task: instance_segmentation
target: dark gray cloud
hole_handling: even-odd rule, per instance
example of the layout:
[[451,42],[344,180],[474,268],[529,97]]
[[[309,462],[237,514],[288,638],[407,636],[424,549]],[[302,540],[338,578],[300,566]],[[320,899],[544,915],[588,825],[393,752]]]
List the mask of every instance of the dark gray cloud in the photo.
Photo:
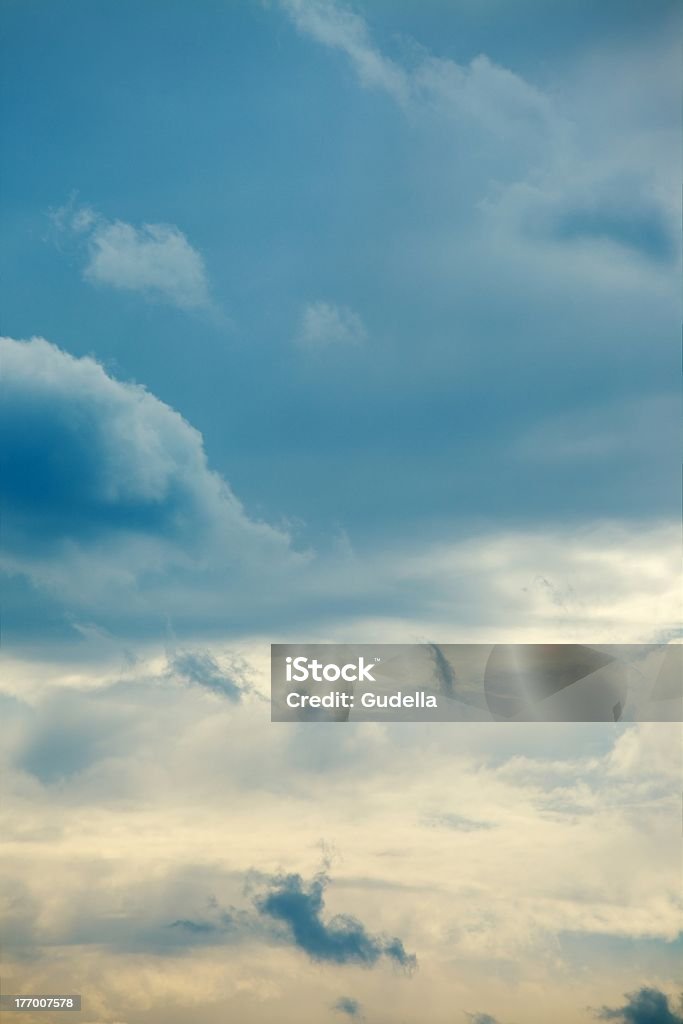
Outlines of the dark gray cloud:
[[671,1007],[668,996],[660,990],[649,987],[642,988],[626,995],[627,1002],[623,1006],[615,1008],[603,1007],[594,1014],[601,1020],[611,1020],[627,1024],[683,1024],[683,1016]]
[[326,922],[322,918],[324,907],[324,893],[329,881],[327,875],[319,874],[307,885],[299,873],[272,877],[267,891],[256,898],[255,905],[260,912],[284,924],[294,943],[314,960],[341,964],[354,963],[371,967],[383,956],[409,971],[417,967],[416,957],[406,952],[400,939],[375,936],[369,933],[361,922],[349,915],[336,915]]
[[341,996],[333,1005],[333,1010],[354,1020],[359,1021],[364,1020],[364,1016],[362,1011],[362,1007],[359,1001],[349,996]]

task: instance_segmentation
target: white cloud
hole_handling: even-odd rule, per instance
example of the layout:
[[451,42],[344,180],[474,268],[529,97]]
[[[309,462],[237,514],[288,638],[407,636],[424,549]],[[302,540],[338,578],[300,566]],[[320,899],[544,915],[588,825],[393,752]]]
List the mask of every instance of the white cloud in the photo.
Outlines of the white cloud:
[[363,17],[334,0],[281,0],[281,4],[299,31],[325,46],[345,52],[363,86],[383,90],[403,107],[429,107],[451,115],[467,115],[479,119],[493,132],[509,140],[518,137],[526,122],[546,130],[552,115],[552,107],[545,95],[517,74],[496,64],[484,55],[476,56],[469,65],[460,65],[454,61],[425,55],[411,68],[405,67],[390,58],[373,42],[368,25]]
[[210,291],[203,257],[190,243],[181,230],[176,225],[151,223],[136,227],[121,220],[109,221],[89,207],[78,207],[71,202],[53,213],[53,221],[59,230],[73,234],[85,242],[87,257],[83,272],[87,281],[124,290],[135,291],[185,310],[205,310],[211,307]]
[[[603,522],[590,525],[488,532],[479,535],[394,551],[387,549],[349,558],[337,568],[336,586],[339,593],[373,585],[395,611],[376,614],[337,624],[329,639],[357,642],[413,642],[421,640],[490,643],[506,642],[643,643],[666,640],[678,633],[680,612],[680,525],[667,522],[616,523]],[[395,601],[399,594],[408,595],[404,605]]]
[[382,54],[373,44],[365,20],[359,15],[328,0],[281,0],[283,6],[298,29],[324,45],[344,52],[351,61],[363,85],[380,88],[388,93],[401,103],[407,102],[410,87],[408,76],[397,64]]
[[90,239],[90,258],[84,272],[90,280],[118,288],[144,292],[161,297],[183,309],[205,308],[210,302],[203,259],[177,227],[163,224],[145,224],[139,229],[123,222],[118,221],[96,228]]
[[319,349],[340,345],[358,345],[367,339],[367,331],[360,317],[348,307],[335,305],[322,301],[318,301],[306,305],[303,310],[296,339],[297,344],[303,348]]

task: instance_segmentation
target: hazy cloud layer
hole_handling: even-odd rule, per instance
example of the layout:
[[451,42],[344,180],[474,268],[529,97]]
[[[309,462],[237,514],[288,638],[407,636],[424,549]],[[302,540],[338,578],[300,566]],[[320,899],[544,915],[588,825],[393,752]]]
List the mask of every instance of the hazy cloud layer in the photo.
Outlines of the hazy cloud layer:
[[[251,663],[253,689],[238,704],[168,674],[167,666],[133,665],[114,681],[88,678],[88,689],[66,686],[27,698],[3,696],[4,745],[3,872],[14,896],[3,911],[11,971],[20,978],[22,950],[39,951],[31,969],[36,979],[59,949],[62,976],[88,981],[92,998],[122,1008],[110,969],[131,980],[131,1020],[137,1024],[138,996],[150,971],[159,980],[158,1001],[173,971],[207,977],[206,997],[249,977],[255,986],[239,1019],[258,1020],[258,991],[272,1017],[304,986],[326,1008],[338,998],[340,969],[370,1021],[380,1009],[446,1024],[460,1008],[483,1005],[494,1018],[543,1024],[542,1014],[510,1012],[510,982],[532,974],[554,1006],[573,1007],[578,1022],[600,1001],[620,1009],[619,994],[656,950],[659,976],[675,976],[680,918],[680,737],[677,725],[521,725],[502,734],[499,726],[272,726],[256,691],[266,689],[267,650],[240,651],[207,651],[215,664],[227,666],[238,655]],[[371,980],[394,966],[408,966],[414,951],[422,968],[409,976],[392,975],[392,1006],[385,1008],[387,985]],[[319,875],[321,837],[331,844],[335,870]],[[489,823],[489,828],[434,827],[437,819]],[[568,952],[570,937],[582,940]]]

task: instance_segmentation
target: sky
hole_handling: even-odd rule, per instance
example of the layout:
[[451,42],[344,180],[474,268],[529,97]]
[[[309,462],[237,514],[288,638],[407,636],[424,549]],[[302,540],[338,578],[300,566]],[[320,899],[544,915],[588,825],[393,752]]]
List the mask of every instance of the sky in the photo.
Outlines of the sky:
[[5,243],[0,259],[3,525],[3,707],[5,988],[83,991],[86,1024],[245,1021],[547,1024],[609,1019],[642,1024],[680,1023],[680,730],[672,724],[286,726],[268,721],[268,650],[271,642],[667,642],[678,637],[680,533],[680,7],[668,0],[448,0],[136,0],[3,0],[0,105],[6,152],[0,194]]

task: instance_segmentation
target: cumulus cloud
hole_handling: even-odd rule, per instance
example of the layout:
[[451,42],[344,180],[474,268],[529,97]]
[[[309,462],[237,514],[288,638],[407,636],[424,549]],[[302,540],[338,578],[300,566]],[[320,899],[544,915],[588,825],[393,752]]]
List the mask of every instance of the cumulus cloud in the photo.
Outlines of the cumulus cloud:
[[115,380],[92,358],[74,358],[40,337],[23,343],[6,338],[0,341],[3,370],[1,425],[4,436],[2,467],[5,490],[5,570],[23,575],[64,599],[93,607],[111,591],[114,604],[124,611],[120,588],[135,590],[144,578],[153,590],[165,572],[175,569],[183,579],[182,600],[186,606],[188,586],[193,574],[228,573],[235,598],[252,569],[270,570],[287,562],[291,554],[288,536],[272,527],[251,520],[224,480],[209,469],[201,435],[178,414],[139,385]]
[[83,273],[87,281],[123,290],[135,291],[185,310],[209,309],[211,305],[210,291],[203,256],[190,243],[181,230],[173,224],[147,223],[137,227],[120,220],[110,221],[93,209],[70,203],[53,212],[52,219],[57,228],[78,238],[85,245],[86,257]]
[[294,943],[313,960],[341,964],[354,963],[369,967],[374,965],[383,955],[409,972],[417,966],[416,956],[406,953],[401,939],[375,936],[369,933],[361,922],[349,915],[336,915],[326,922],[322,918],[324,907],[324,893],[329,883],[328,876],[319,873],[308,885],[299,874],[278,875],[271,880],[268,890],[256,899],[256,905],[260,912],[271,917],[285,925]]
[[367,331],[359,316],[346,306],[338,306],[321,301],[306,305],[302,313],[296,341],[300,347],[310,349],[325,349],[330,347],[356,345],[360,344],[367,339]]
[[626,995],[627,1002],[621,1007],[615,1008],[604,1007],[596,1012],[598,1019],[618,1021],[622,1024],[682,1024],[683,1018],[670,1004],[668,996],[663,992],[653,987],[644,987],[639,990]]

